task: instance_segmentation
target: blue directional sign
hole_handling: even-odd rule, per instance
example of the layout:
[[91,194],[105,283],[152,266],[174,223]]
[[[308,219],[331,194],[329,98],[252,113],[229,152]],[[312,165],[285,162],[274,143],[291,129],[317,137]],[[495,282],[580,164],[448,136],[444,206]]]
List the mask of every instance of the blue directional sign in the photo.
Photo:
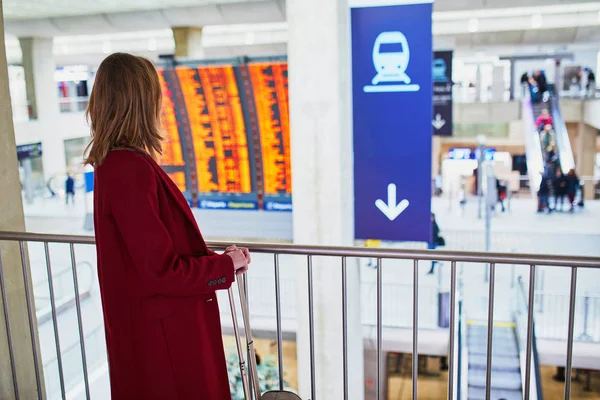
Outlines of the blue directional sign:
[[431,168],[432,100],[432,3],[405,0],[403,4],[390,5],[391,1],[372,0],[351,8],[352,38],[352,66],[354,139],[355,235],[357,239],[378,239],[394,241],[431,241]]
[[433,93],[434,117],[432,121],[433,131],[433,135],[448,136],[452,136],[453,128],[453,122],[452,73],[452,67],[453,51],[437,51],[434,53],[433,70]]

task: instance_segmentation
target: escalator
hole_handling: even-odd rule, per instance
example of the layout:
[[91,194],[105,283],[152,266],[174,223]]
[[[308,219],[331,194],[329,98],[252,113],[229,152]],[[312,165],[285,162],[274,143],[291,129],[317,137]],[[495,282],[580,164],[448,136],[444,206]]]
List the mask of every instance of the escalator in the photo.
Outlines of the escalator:
[[[519,354],[515,326],[511,323],[503,323],[493,327],[493,349],[491,381],[491,399],[522,400],[522,383]],[[468,400],[486,400],[487,324],[470,321],[467,325],[468,369]]]
[[[547,102],[536,103],[532,104],[533,116],[535,122],[540,115],[541,115],[543,110],[546,109],[550,112],[550,115],[552,115],[552,104],[554,103],[553,98],[549,98]],[[540,140],[540,146],[543,159],[544,163],[547,163],[549,158],[547,151],[547,147],[548,143],[542,143]],[[540,128],[536,126],[534,122],[535,130]],[[541,141],[541,135],[539,134]],[[559,151],[557,148],[557,152]]]
[[528,97],[522,101],[522,116],[525,133],[526,160],[529,179],[529,185],[532,197],[536,197],[538,188],[540,187],[541,180],[545,165],[545,159],[541,144],[540,137],[535,126],[535,120],[537,117],[534,111],[531,99]]
[[553,121],[555,133],[555,138],[559,159],[559,163],[564,174],[568,174],[568,171],[575,168],[574,158],[569,136],[566,125],[562,117],[560,110],[558,97],[552,95],[552,100],[550,112],[553,118]]
[[553,119],[554,139],[556,146],[556,165],[566,174],[570,169],[574,168],[574,159],[567,128],[560,111],[558,96],[551,96],[547,102],[532,103],[530,98],[523,99],[523,111],[522,116],[526,132],[526,139],[527,165],[531,192],[534,197],[540,184],[542,173],[553,175],[546,166],[549,157],[545,148],[541,142],[539,134],[535,125],[536,120],[544,109],[548,109]]
[[[522,400],[525,380],[525,368],[527,356],[527,342],[528,302],[526,285],[520,276],[517,283],[514,287],[515,292],[513,297],[512,322],[495,322],[493,327],[490,399]],[[462,310],[462,301],[458,302],[458,348],[460,349],[458,357],[458,381],[457,400],[486,400],[487,340],[488,328],[487,321],[468,320]],[[535,321],[532,321],[532,342],[530,388],[529,396],[530,400],[543,400],[539,359],[535,329]]]

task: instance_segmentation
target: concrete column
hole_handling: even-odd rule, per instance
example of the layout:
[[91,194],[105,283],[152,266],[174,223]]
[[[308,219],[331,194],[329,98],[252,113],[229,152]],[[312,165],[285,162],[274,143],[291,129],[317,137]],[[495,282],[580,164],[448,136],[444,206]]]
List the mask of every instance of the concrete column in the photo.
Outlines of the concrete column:
[[[293,212],[294,242],[298,244],[325,245],[352,245],[354,241],[353,188],[353,152],[351,118],[350,40],[349,11],[347,0],[287,0],[288,28],[288,48],[291,138],[293,183]],[[343,399],[343,382],[341,261],[337,259],[314,258],[313,262],[316,375],[316,392],[318,399]],[[360,317],[360,281],[358,265],[353,259],[348,261],[348,324],[349,388],[350,399],[364,399],[364,364],[362,328]],[[308,316],[307,274],[306,259],[298,261],[298,330],[297,334],[299,390],[302,398],[312,398],[311,391]]]
[[[576,169],[578,176],[583,176],[590,177],[594,176],[597,129],[583,122],[579,122],[579,131],[577,141],[577,152]],[[593,180],[586,180],[584,186],[584,200],[594,200],[594,184]]]
[[500,65],[494,65],[493,69],[492,92],[492,101],[497,102],[502,102],[504,95],[504,67]]
[[204,58],[204,50],[202,44],[202,27],[173,27],[172,30],[175,43],[175,57],[193,58],[197,59]]
[[[7,293],[8,314],[10,319],[12,343],[14,352],[19,393],[20,399],[32,399],[37,398],[35,370],[31,340],[32,334],[29,328],[23,276],[21,271],[20,254],[18,245],[0,242],[0,251]],[[0,231],[24,231],[25,227],[18,168],[10,98],[1,1],[0,2],[0,122],[0,181]],[[14,400],[16,396],[13,386],[13,373],[9,357],[8,336],[6,329],[3,300],[0,295],[0,399]],[[37,361],[41,371],[41,359]],[[32,332],[36,337],[38,332]]]
[[19,39],[22,55],[22,62],[25,75],[27,99],[30,104],[31,112],[34,119],[45,119],[48,117],[53,117],[59,113],[58,92],[57,86],[54,80],[54,74],[56,70],[53,53],[53,38],[46,38],[23,37]]
[[[27,96],[33,117],[43,122],[45,126],[60,126],[61,122],[59,121],[60,113],[58,90],[54,77],[56,69],[53,53],[53,38],[24,37],[19,39],[23,55],[22,57],[25,76]],[[45,181],[55,174],[62,174],[66,172],[66,164],[64,143],[58,130],[43,132],[42,138],[43,164]]]

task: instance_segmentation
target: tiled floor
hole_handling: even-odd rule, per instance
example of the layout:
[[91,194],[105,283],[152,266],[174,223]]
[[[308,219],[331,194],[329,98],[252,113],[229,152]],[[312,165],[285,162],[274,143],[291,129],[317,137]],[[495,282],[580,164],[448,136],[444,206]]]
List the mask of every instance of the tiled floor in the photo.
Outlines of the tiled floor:
[[[564,382],[559,382],[552,379],[556,372],[556,367],[542,366],[541,371],[544,399],[545,400],[564,400]],[[585,377],[582,373],[579,380],[573,380],[571,386],[571,400],[588,399],[600,399],[600,371],[596,371],[593,375],[591,380],[592,386],[592,391],[585,391],[584,388]]]

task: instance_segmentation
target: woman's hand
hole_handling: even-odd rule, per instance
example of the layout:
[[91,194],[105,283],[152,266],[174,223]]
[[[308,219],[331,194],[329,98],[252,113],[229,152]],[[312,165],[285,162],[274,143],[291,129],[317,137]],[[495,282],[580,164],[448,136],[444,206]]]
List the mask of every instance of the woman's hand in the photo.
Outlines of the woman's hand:
[[236,248],[235,250],[229,251],[225,253],[232,259],[234,265],[234,269],[236,276],[238,276],[248,271],[248,263],[244,254],[241,250]]
[[243,252],[245,259],[246,257],[247,264],[250,264],[251,262],[251,256],[249,251],[248,248],[242,247],[238,247],[235,244],[228,247],[227,247],[225,252],[226,254],[232,251],[239,250]]

